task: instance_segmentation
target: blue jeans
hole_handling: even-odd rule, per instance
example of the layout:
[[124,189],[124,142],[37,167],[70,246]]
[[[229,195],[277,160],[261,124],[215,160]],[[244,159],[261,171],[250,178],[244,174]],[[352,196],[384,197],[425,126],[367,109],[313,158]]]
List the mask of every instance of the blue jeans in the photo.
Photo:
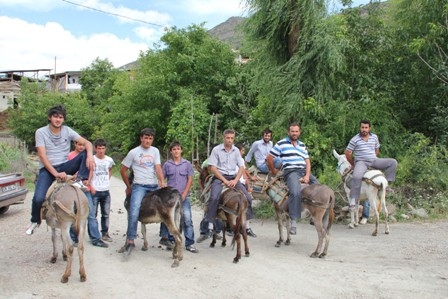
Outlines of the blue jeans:
[[[194,244],[194,231],[192,217],[190,199],[188,196],[183,202],[182,204],[183,222],[183,227],[185,239],[185,246],[187,247]],[[169,238],[169,240],[174,241],[174,239],[171,234],[170,235],[167,226],[163,223],[161,223],[160,228],[160,236],[163,238]]]
[[150,185],[132,184],[132,190],[128,215],[127,239],[128,240],[132,240],[136,239],[137,235],[137,229],[138,221],[140,210],[142,200],[148,191],[149,192],[154,191],[158,189],[158,185],[154,184],[155,185]]
[[[32,201],[31,218],[31,222],[41,223],[40,210],[45,199],[47,190],[51,185],[56,178],[44,167],[39,170],[37,180],[35,186],[35,190]],[[89,175],[89,171],[86,166],[86,160],[87,154],[85,150],[84,150],[74,158],[62,164],[53,167],[59,172],[65,172],[66,174],[73,175],[77,172],[79,178],[87,179]]]
[[365,199],[363,203],[363,207],[362,218],[366,218],[368,219],[370,215],[370,203],[368,199]]
[[107,189],[107,191],[96,191],[96,192],[93,196],[92,194],[93,204],[93,208],[95,211],[95,218],[97,217],[98,207],[99,206],[100,206],[101,214],[101,234],[104,235],[108,233],[109,227],[109,220],[110,210],[111,200],[110,193]]
[[[261,173],[268,173],[269,171],[269,169],[265,161],[264,163],[256,167],[260,170]],[[274,166],[276,169],[280,169],[282,166],[282,162],[281,158],[277,157],[275,157],[274,160]]]
[[288,199],[289,213],[291,220],[301,219],[301,187],[300,180],[305,174],[305,169],[285,169],[283,175],[288,187],[289,192]]
[[[87,228],[88,234],[92,242],[95,242],[101,239],[101,236],[99,231],[98,222],[96,216],[96,210],[94,202],[92,196],[90,192],[84,192],[88,200],[89,210]],[[78,241],[77,237],[74,231],[73,224],[70,229],[70,235],[72,240],[77,243]]]

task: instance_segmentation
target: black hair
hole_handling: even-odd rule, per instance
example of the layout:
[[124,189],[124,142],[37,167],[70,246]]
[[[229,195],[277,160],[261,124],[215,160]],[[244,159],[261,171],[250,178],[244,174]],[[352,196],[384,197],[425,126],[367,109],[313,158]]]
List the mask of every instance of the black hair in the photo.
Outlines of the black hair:
[[140,137],[147,136],[153,136],[154,138],[155,134],[155,133],[153,129],[151,128],[145,128],[143,129],[142,129],[140,133]]
[[181,148],[182,150],[182,146],[180,142],[175,140],[176,141],[171,142],[171,144],[169,146],[169,151],[170,151],[175,147],[177,146]]
[[371,124],[369,120],[361,120],[360,122],[360,126],[362,124],[368,124],[370,128],[371,126]]
[[96,141],[95,139],[94,146],[95,147],[100,147],[102,146],[106,147],[107,145],[106,141],[103,139],[97,139]]
[[[47,114],[48,118],[49,118],[53,116],[58,115],[62,115],[65,121],[66,119],[66,110],[64,106],[60,104],[61,105],[59,105],[52,107],[49,109]],[[49,122],[51,121],[48,119],[48,123]]]

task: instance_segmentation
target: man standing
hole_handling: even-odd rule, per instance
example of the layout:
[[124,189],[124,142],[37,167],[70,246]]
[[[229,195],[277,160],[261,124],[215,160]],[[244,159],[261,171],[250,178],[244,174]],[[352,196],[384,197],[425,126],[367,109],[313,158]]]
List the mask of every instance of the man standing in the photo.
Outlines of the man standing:
[[[254,142],[253,143],[248,153],[245,158],[246,163],[250,163],[253,156],[255,159],[256,165],[261,173],[268,173],[269,169],[266,163],[266,159],[269,153],[273,146],[273,144],[271,140],[272,136],[272,131],[267,128],[262,131],[262,139]],[[281,159],[277,156],[274,160],[274,165],[276,169],[280,169],[282,164]]]
[[[78,172],[77,179],[74,185],[81,188],[84,191],[88,191],[83,182],[88,180],[89,174],[89,169],[93,169],[95,165],[91,143],[69,127],[63,124],[66,118],[66,111],[64,106],[59,105],[49,109],[47,116],[49,124],[36,130],[35,137],[36,147],[39,158],[39,170],[34,195],[32,200],[31,223],[26,231],[26,235],[32,235],[34,231],[41,223],[40,210],[45,199],[47,190],[55,179],[66,180],[68,175],[73,175]],[[72,140],[85,145],[85,149],[72,160],[68,160],[68,156]]]
[[397,165],[398,165],[397,160],[390,158],[378,158],[380,145],[378,136],[370,132],[371,128],[370,120],[360,120],[360,132],[351,139],[345,151],[345,155],[348,161],[354,167],[350,189],[349,207],[351,210],[355,209],[356,200],[359,196],[362,182],[362,178],[369,167],[385,171],[385,176],[388,182],[392,182],[395,181]]
[[289,213],[291,220],[291,227],[290,234],[295,235],[297,230],[296,219],[301,219],[301,186],[300,181],[306,184],[310,183],[311,165],[308,152],[305,144],[298,139],[301,133],[299,124],[291,123],[289,127],[288,137],[285,138],[276,143],[267,157],[267,164],[271,173],[275,176],[278,171],[274,166],[274,158],[278,157],[282,160],[283,168],[283,176],[287,184],[289,191],[288,199]]
[[[101,216],[101,241],[113,242],[108,232],[109,230],[110,208],[111,204],[110,187],[110,179],[112,175],[112,168],[115,164],[112,158],[106,155],[106,141],[103,139],[97,139],[94,143],[95,149],[95,153],[94,157],[96,166],[92,174],[91,182],[92,210],[90,213],[96,219],[98,210],[98,206],[100,206]],[[98,234],[98,227],[96,231]]]
[[[190,162],[182,157],[182,147],[179,141],[173,141],[169,147],[171,159],[165,162],[162,168],[164,176],[167,180],[167,185],[176,189],[181,193],[182,197],[183,221],[183,226],[186,250],[193,253],[199,253],[198,249],[194,245],[194,232],[189,193],[190,195],[190,190],[193,180],[194,171]],[[165,224],[161,223],[161,230],[162,240],[168,240],[168,230]],[[173,246],[170,243],[168,247]]]
[[[243,173],[244,169],[244,161],[241,157],[240,151],[234,146],[235,130],[228,129],[223,132],[223,143],[214,147],[209,158],[208,166],[214,176],[213,181],[211,186],[210,197],[206,214],[205,219],[208,223],[208,230],[204,237],[209,238],[214,234],[213,229],[216,217],[218,206],[223,184],[230,188],[235,188],[243,192],[250,203],[250,197],[246,189],[239,180]],[[249,208],[247,221],[253,218],[253,212],[251,208]]]
[[[137,238],[137,231],[138,219],[142,200],[146,193],[152,191],[165,187],[161,164],[160,154],[158,149],[152,146],[155,134],[153,129],[149,128],[145,128],[140,133],[140,145],[129,152],[122,162],[120,173],[123,180],[126,186],[126,194],[131,194],[130,204],[128,216],[127,239],[125,245],[118,252],[130,252],[135,246],[134,240]],[[128,169],[132,169],[134,175],[132,185],[131,184],[128,177]]]

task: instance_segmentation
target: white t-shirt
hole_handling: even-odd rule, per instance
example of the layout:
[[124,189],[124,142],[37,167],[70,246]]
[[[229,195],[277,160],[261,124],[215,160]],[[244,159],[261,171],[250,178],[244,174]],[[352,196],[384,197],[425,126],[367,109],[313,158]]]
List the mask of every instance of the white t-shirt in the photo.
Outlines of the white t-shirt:
[[134,173],[134,179],[133,183],[145,185],[157,185],[157,176],[155,170],[155,165],[161,164],[160,154],[158,149],[152,146],[148,149],[143,148],[142,146],[138,146],[130,151],[127,155],[122,162],[122,165],[132,169]]
[[112,158],[106,155],[103,159],[99,159],[95,154],[94,158],[95,162],[96,165],[94,170],[92,179],[91,184],[97,192],[98,191],[108,191],[110,188],[110,182],[109,171],[115,164]]
[[[244,185],[246,184],[246,180],[244,178],[244,174],[240,177],[239,181]],[[239,161],[243,164],[243,168],[246,169],[244,160],[241,156],[241,161]],[[237,167],[236,169],[237,173],[239,171],[239,167]]]
[[[48,124],[47,126],[37,129],[35,135],[36,147],[44,147],[46,151],[46,155],[51,165],[56,166],[64,163],[68,161],[68,155],[70,151],[71,142],[76,140],[81,137],[79,134],[69,127],[64,125],[61,127],[61,131],[59,135],[54,135],[51,131]],[[38,168],[40,169],[44,166],[40,160]]]

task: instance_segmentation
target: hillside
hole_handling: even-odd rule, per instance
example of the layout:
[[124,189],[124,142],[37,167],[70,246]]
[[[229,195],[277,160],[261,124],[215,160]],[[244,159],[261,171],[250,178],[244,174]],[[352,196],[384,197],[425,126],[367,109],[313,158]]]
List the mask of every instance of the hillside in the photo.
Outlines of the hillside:
[[237,31],[240,24],[244,21],[244,17],[231,17],[226,21],[216,26],[208,31],[209,34],[215,37],[219,40],[228,44],[234,49],[237,50],[241,48],[242,38],[242,34]]

